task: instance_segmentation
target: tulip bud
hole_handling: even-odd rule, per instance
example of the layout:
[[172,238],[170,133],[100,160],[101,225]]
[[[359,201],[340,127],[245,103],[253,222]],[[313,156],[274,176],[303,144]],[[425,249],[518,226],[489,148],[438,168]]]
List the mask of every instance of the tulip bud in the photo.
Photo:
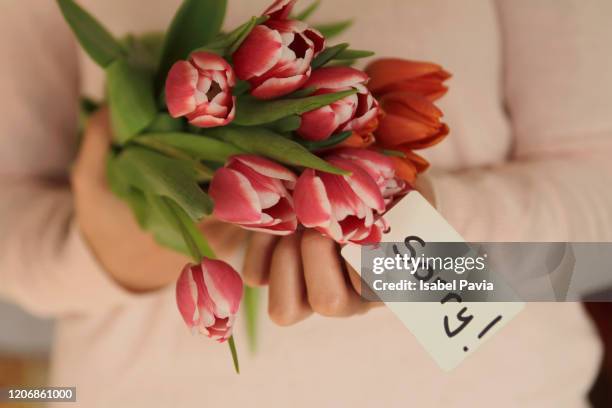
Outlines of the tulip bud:
[[224,168],[217,170],[210,185],[209,193],[214,202],[214,216],[223,221],[237,224],[247,229],[266,232],[277,235],[287,235],[295,232],[297,225],[297,220],[294,210],[293,200],[288,190],[294,188],[296,177],[291,171],[280,165],[262,157],[251,155],[238,155],[232,157]]
[[354,242],[360,244],[370,244],[380,242],[386,226],[380,215],[385,211],[386,205],[380,188],[367,171],[358,165],[357,161],[339,156],[332,156],[327,159],[332,165],[351,172],[351,176],[342,176],[308,169],[304,171],[297,181],[294,193],[295,208],[298,219],[305,227],[314,228],[340,243]]
[[263,13],[271,18],[263,24],[256,26],[233,55],[234,67],[238,78],[249,82],[251,86],[251,94],[255,97],[261,99],[273,99],[290,93],[300,88],[309,77],[311,73],[311,63],[314,57],[325,48],[325,40],[321,33],[301,21],[287,19],[295,1],[278,0]]
[[447,92],[447,87],[442,83],[450,78],[451,74],[438,65],[430,63],[413,61],[398,59],[381,59],[375,61],[368,66],[365,71],[372,78],[368,85],[369,89],[377,96],[392,92],[399,91],[408,92],[422,96],[431,101],[435,101],[441,97]]
[[167,107],[171,116],[176,117],[186,116],[192,125],[204,128],[223,126],[231,122],[235,116],[235,106],[236,98],[232,96],[232,89],[235,84],[235,75],[230,65],[218,55],[206,52],[199,51],[191,54],[189,61],[177,61],[169,71],[165,87]]
[[329,105],[307,112],[302,115],[301,127],[296,132],[304,139],[315,141],[325,140],[334,134],[346,131],[352,131],[358,133],[370,128],[370,123],[376,120],[379,111],[377,102],[365,86],[369,78],[364,72],[348,67],[325,67],[315,71],[309,80],[304,84],[302,88],[317,88],[315,95],[333,93],[356,88],[358,93],[343,98]]
[[189,264],[185,266],[177,282],[176,291],[177,306],[186,324],[195,333],[199,333],[221,342],[226,341],[231,335],[236,315],[242,298],[243,286],[241,277],[230,265],[221,261],[204,258],[199,265]]

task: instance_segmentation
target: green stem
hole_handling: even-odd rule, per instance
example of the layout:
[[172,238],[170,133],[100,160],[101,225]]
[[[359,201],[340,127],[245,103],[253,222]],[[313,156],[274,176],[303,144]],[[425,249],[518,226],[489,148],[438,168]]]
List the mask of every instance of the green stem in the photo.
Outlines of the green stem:
[[228,342],[234,365],[235,370],[237,374],[240,374],[240,370],[238,357],[233,335],[229,338]]
[[259,310],[259,288],[249,286],[245,286],[244,299],[243,301],[244,305],[246,326],[249,348],[252,353],[256,352],[258,336],[257,335],[257,329]]

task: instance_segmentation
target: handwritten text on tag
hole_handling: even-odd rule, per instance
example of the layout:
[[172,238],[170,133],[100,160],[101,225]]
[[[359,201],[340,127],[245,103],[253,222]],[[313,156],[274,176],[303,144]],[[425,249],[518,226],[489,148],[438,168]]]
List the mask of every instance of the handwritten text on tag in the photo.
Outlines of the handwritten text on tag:
[[[495,303],[463,302],[459,296],[449,294],[440,302],[385,302],[387,306],[415,336],[420,343],[430,354],[442,369],[450,371],[462,362],[469,354],[474,352],[486,339],[490,338],[520,312],[524,307],[524,303],[520,302]],[[383,238],[384,242],[409,242],[412,238],[416,243],[439,242],[466,242],[418,192],[412,191],[397,204],[384,216],[391,228]],[[350,244],[343,247],[342,254],[346,261],[357,271],[361,272],[361,245]],[[435,280],[435,276],[421,276],[420,279]]]

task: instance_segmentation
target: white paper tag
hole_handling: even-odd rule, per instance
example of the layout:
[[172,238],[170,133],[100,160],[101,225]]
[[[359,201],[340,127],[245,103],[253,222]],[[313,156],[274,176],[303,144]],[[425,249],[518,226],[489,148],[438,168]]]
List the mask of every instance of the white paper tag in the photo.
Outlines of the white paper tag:
[[[521,302],[488,303],[484,302],[448,302],[444,304],[431,302],[384,302],[390,308],[430,354],[442,369],[450,371],[462,362],[469,354],[474,352],[484,341],[490,338],[518,314],[526,305]],[[426,242],[466,242],[418,192],[412,191],[384,215],[391,229],[383,238],[383,242],[403,242],[407,236],[417,236]],[[342,256],[356,271],[361,272],[361,245],[349,244],[342,249]]]

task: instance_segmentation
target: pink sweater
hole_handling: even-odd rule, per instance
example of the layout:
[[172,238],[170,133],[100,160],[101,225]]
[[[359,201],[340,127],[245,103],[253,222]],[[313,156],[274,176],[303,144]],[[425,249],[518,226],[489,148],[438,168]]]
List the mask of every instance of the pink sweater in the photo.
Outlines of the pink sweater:
[[[53,360],[52,384],[78,387],[79,406],[89,407],[298,406],[416,406],[581,407],[598,365],[599,346],[579,304],[530,304],[524,312],[455,371],[443,374],[390,312],[381,308],[362,317],[336,320],[316,317],[292,328],[276,328],[262,318],[260,350],[254,357],[248,355],[243,328],[237,328],[244,374],[234,376],[226,348],[187,333],[175,308],[172,288],[136,297],[116,285],[95,262],[74,223],[70,190],[66,178],[75,150],[77,99],[81,92],[101,95],[101,73],[77,51],[76,45],[52,1],[4,0],[0,3],[0,87],[3,96],[0,140],[0,294],[37,314],[58,318]],[[612,24],[612,3],[608,0],[378,0],[327,0],[322,7],[321,21],[356,16],[358,22],[345,36],[356,48],[377,50],[378,55],[437,61],[454,74],[449,95],[441,102],[453,134],[446,141],[425,154],[433,164],[432,176],[441,212],[467,240],[612,240]],[[165,27],[178,1],[114,0],[82,0],[85,6],[119,34]],[[268,0],[231,0],[229,24],[261,12]]]

